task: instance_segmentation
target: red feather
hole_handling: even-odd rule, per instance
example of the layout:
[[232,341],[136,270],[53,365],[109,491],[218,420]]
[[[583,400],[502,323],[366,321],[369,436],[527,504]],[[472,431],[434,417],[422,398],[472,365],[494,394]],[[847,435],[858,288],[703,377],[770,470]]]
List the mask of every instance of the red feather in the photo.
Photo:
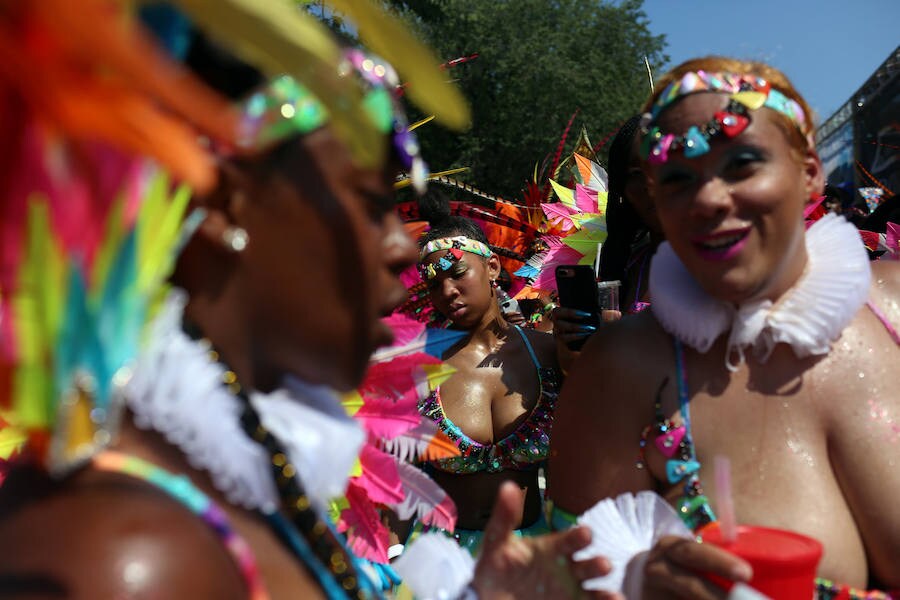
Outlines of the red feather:
[[[553,176],[559,165],[569,131],[580,109],[576,109],[570,118],[562,135],[555,155],[548,173],[549,176]],[[551,196],[551,190],[549,180],[545,183],[543,196],[548,202]]]
[[346,497],[350,507],[341,512],[338,527],[339,532],[348,532],[348,543],[353,552],[359,556],[383,564],[388,562],[387,553],[389,542],[389,531],[381,522],[375,507],[368,498],[364,489],[351,481],[347,488]]

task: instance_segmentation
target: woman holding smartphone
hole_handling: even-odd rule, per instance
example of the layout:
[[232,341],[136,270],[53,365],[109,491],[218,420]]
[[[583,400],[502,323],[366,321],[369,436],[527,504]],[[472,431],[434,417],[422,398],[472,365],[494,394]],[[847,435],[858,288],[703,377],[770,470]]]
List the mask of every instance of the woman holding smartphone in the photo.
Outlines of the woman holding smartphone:
[[[609,234],[600,254],[600,276],[603,281],[621,281],[619,304],[622,312],[603,311],[603,321],[615,321],[623,314],[636,314],[650,307],[649,286],[649,268],[652,257],[664,237],[640,165],[638,126],[639,114],[625,122],[614,137],[610,147],[608,166],[609,178],[609,196],[607,206],[607,227]],[[563,303],[553,312],[554,331],[560,343],[560,358],[565,363],[569,362],[597,329],[590,316]]]
[[458,526],[455,537],[473,553],[478,549],[496,493],[503,481],[512,480],[521,489],[523,509],[520,533],[530,534],[545,531],[537,469],[548,457],[550,431],[560,380],[552,336],[512,325],[502,316],[496,282],[501,269],[498,257],[489,248],[485,234],[473,221],[459,217],[445,217],[433,225],[420,242],[419,270],[428,285],[430,297],[436,309],[449,319],[452,327],[469,333],[443,357],[458,372],[420,403],[420,411],[435,421],[459,448],[462,456],[430,462],[427,467],[433,478],[446,490],[458,507]]

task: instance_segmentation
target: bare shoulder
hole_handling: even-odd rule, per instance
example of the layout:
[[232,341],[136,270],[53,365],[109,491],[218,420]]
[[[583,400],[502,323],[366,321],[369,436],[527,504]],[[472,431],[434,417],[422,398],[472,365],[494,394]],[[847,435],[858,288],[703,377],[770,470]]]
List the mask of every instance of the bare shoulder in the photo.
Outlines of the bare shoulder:
[[895,465],[897,432],[896,424],[900,418],[900,394],[896,394],[896,367],[900,358],[900,348],[880,319],[884,318],[894,329],[900,329],[900,262],[878,261],[872,264],[873,277],[870,299],[874,311],[864,307],[834,345],[819,372],[821,394],[816,398],[826,417],[830,461],[843,495],[852,513],[865,546],[869,570],[887,586],[900,586],[900,573],[896,568],[896,557],[900,555],[900,518],[888,518],[896,514],[895,500],[900,492],[900,474]]
[[246,598],[246,589],[237,566],[210,526],[166,494],[139,480],[118,474],[86,470],[60,482],[51,480],[37,471],[19,468],[12,471],[0,491],[0,543],[4,556],[0,570],[0,586],[2,598],[33,597],[113,598],[120,597],[215,598]]
[[879,260],[872,263],[872,300],[880,304],[890,304],[891,302],[896,306],[900,301],[900,261]]
[[557,366],[557,355],[555,338],[552,334],[531,329],[523,329],[522,330],[533,349],[541,365],[545,367]]
[[645,472],[634,468],[641,432],[653,419],[653,403],[662,381],[674,377],[672,344],[650,314],[642,313],[602,327],[590,340],[574,364],[564,385],[556,413],[552,438],[550,463],[552,496],[558,506],[575,513],[585,510],[601,499],[625,492],[651,488],[653,484]]
[[[650,312],[644,312],[604,326],[588,342],[573,366],[570,377],[571,388],[595,389],[599,386],[611,392],[616,389],[620,395],[631,396],[640,392],[645,382],[650,382],[650,387],[655,390],[662,379],[668,375],[673,364],[672,343]],[[619,405],[621,398],[616,398],[609,392],[594,399],[602,405],[611,404]]]

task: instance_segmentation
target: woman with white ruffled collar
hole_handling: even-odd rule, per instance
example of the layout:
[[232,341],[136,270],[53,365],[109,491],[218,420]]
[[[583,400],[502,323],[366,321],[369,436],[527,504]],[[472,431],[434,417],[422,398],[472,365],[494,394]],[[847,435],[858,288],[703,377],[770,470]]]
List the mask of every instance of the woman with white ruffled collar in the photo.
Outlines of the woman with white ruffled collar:
[[[900,341],[890,323],[900,323],[900,270],[893,263],[870,263],[856,229],[839,217],[828,216],[805,230],[803,207],[822,193],[824,173],[814,147],[811,110],[782,73],[764,64],[714,57],[685,62],[665,76],[649,102],[643,127],[645,168],[666,238],[653,260],[650,283],[653,311],[613,324],[587,345],[563,390],[551,449],[552,497],[559,512],[581,513],[601,499],[639,490],[656,490],[672,503],[692,530],[715,519],[716,492],[708,465],[720,454],[732,461],[737,522],[795,530],[819,540],[825,547],[816,588],[823,599],[837,592],[829,579],[857,588],[899,586],[900,518],[894,507],[900,491],[900,473],[895,466],[900,397],[895,386]],[[692,572],[709,571],[739,582],[751,579],[750,565],[713,547],[677,538],[664,538],[632,564],[625,584],[643,598],[719,598],[725,593]]]

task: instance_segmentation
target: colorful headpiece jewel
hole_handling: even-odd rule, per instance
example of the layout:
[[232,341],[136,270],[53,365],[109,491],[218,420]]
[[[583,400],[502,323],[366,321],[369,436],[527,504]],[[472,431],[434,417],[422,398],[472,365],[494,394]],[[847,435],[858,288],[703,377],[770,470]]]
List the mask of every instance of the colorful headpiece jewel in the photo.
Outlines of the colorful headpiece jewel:
[[[304,135],[325,125],[329,120],[329,113],[324,104],[303,84],[287,74],[276,78],[244,100],[240,107],[243,116],[240,146],[246,149],[266,148],[296,135]],[[345,61],[338,70],[341,77],[354,72],[363,89],[362,104],[369,118],[379,132],[391,136],[394,149],[417,191],[423,194],[427,175],[427,167],[421,156],[419,142],[409,127],[406,117],[393,92],[399,88],[399,79],[393,68],[383,60],[369,56],[357,48],[345,51]]]
[[[440,238],[429,241],[422,248],[420,252],[420,262],[418,266],[419,273],[426,282],[433,279],[439,274],[448,270],[456,263],[462,259],[463,251],[487,258],[491,257],[493,253],[487,245],[479,241],[463,236],[455,236],[446,238]],[[422,262],[429,254],[447,249],[447,253],[436,262],[426,264]]]
[[[763,107],[768,107],[788,117],[804,135],[805,114],[799,104],[771,86],[768,81],[755,75],[722,72],[710,73],[700,70],[686,73],[680,80],[673,82],[663,90],[649,112],[642,115],[641,128],[643,135],[641,155],[654,165],[667,162],[669,152],[681,150],[687,158],[697,157],[709,151],[711,138],[723,134],[730,138],[736,137],[750,124],[750,111]],[[665,133],[654,125],[660,114],[665,108],[683,96],[698,92],[715,92],[729,94],[730,101],[723,111],[717,111],[707,123],[691,127],[682,134]]]

